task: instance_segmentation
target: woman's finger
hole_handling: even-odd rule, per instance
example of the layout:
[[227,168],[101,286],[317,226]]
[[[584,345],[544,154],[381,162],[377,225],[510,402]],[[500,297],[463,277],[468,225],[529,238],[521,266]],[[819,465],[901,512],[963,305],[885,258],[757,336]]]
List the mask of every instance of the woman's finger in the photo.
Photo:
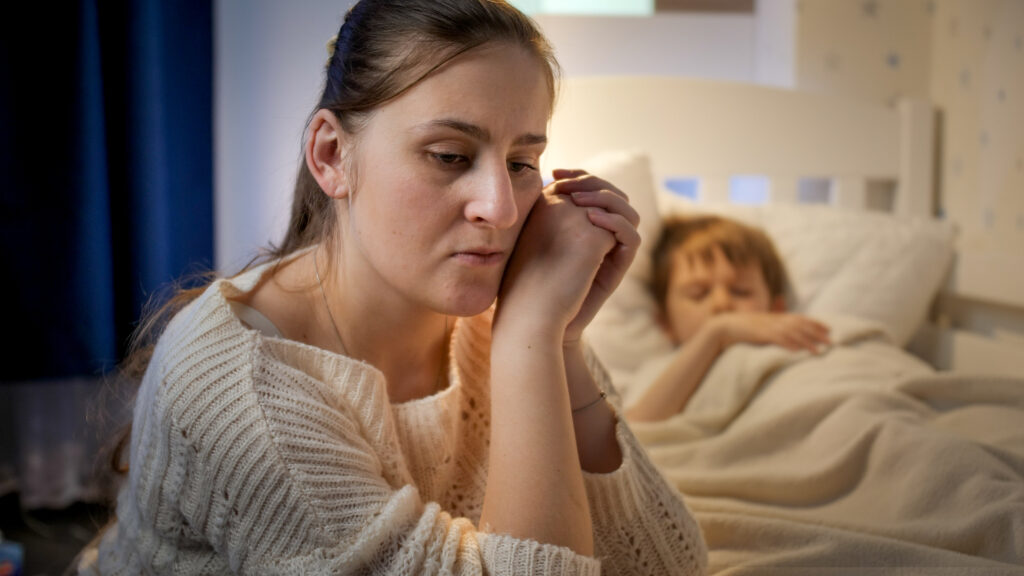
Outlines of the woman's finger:
[[623,215],[597,208],[587,208],[587,215],[589,220],[595,225],[612,233],[615,237],[616,243],[635,249],[639,247],[641,241],[640,236],[635,226]]
[[554,185],[554,193],[567,194],[574,192],[602,190],[606,190],[620,196],[628,201],[628,195],[607,181],[586,172],[580,171],[581,173],[577,175],[558,180]]
[[574,204],[583,207],[594,207],[601,208],[608,212],[620,214],[635,227],[639,225],[640,218],[639,214],[628,202],[624,197],[607,190],[575,192],[570,194]]
[[588,173],[584,170],[580,169],[553,169],[552,174],[553,178],[557,180],[574,178]]

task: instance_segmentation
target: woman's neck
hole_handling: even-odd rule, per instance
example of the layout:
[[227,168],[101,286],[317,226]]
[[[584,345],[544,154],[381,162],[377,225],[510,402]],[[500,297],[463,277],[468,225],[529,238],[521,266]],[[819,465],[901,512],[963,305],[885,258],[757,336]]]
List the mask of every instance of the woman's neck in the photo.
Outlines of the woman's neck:
[[[345,354],[373,365],[385,374],[390,400],[397,403],[424,397],[435,393],[445,386],[450,322],[446,316],[400,294],[380,278],[375,270],[359,265],[360,258],[345,258],[343,249],[328,257],[329,250],[316,248],[314,265],[318,264],[323,291],[321,304],[327,308],[327,321],[334,324],[328,329],[335,334]],[[325,265],[330,257],[330,266]]]

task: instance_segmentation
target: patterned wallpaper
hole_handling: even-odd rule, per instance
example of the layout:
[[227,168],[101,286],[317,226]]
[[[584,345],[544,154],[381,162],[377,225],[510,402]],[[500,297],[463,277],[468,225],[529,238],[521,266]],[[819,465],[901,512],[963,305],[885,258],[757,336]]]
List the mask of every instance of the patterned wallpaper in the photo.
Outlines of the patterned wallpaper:
[[1024,0],[799,0],[797,7],[797,85],[801,88],[851,94],[887,104],[902,96],[924,97],[935,103],[941,113],[942,156],[938,178],[941,214],[959,224],[963,247],[1018,253],[1024,248]]

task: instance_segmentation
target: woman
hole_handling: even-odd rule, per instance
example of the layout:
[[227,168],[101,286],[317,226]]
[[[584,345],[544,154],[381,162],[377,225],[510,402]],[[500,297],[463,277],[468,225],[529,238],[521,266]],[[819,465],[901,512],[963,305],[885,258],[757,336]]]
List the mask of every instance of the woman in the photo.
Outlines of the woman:
[[300,573],[685,574],[702,572],[707,557],[699,530],[675,492],[663,482],[604,398],[608,378],[580,343],[581,332],[617,283],[638,249],[637,214],[614,186],[580,171],[555,171],[556,181],[543,191],[538,166],[554,96],[554,62],[549,46],[530,20],[505,3],[489,0],[363,0],[348,13],[330,59],[323,97],[311,119],[288,234],[270,262],[212,284],[170,321],[152,353],[137,400],[128,478],[118,498],[118,521],[104,535],[89,569],[104,573]]

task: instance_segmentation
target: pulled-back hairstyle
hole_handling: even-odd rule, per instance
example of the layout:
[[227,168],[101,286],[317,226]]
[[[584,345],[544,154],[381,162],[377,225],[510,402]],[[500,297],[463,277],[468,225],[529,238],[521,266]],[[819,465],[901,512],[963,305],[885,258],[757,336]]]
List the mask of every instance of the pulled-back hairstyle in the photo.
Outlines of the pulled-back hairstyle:
[[[345,133],[357,135],[374,109],[405,92],[432,72],[460,54],[488,43],[508,43],[525,49],[537,58],[545,73],[552,105],[555,97],[559,67],[549,43],[531,19],[503,0],[362,0],[350,9],[338,34],[327,64],[325,86],[316,110],[330,110],[336,115]],[[271,252],[271,257],[281,257],[329,237],[334,227],[334,211],[330,209],[330,198],[325,195],[302,161],[296,184],[288,229],[283,242]]]
[[[357,135],[375,109],[405,92],[457,55],[486,44],[505,43],[520,47],[536,57],[547,80],[552,106],[555,97],[559,68],[550,45],[533,21],[504,0],[361,0],[349,10],[335,40],[326,66],[324,88],[313,115],[322,108],[333,112],[347,133]],[[329,197],[323,192],[303,161],[296,181],[290,219],[285,237],[279,245],[272,245],[249,263],[245,270],[261,262],[278,260],[299,250],[329,239],[334,229],[335,217]],[[173,290],[173,294],[164,305],[147,307],[133,336],[127,356],[120,366],[120,374],[139,382],[147,368],[156,342],[170,318],[202,293],[215,277],[208,273],[197,288]],[[130,435],[130,428],[121,433],[111,456],[111,465],[119,474],[128,471],[121,457]]]
[[696,215],[698,216],[674,217],[666,220],[653,252],[653,274],[652,291],[662,314],[666,314],[667,293],[676,256],[681,250],[687,254],[711,262],[715,248],[719,248],[730,263],[735,266],[745,266],[752,263],[757,264],[764,278],[772,300],[785,295],[788,284],[786,269],[772,241],[762,230],[730,219],[712,215]]
[[[489,43],[505,43],[521,47],[537,58],[546,79],[553,105],[560,70],[550,45],[533,20],[504,0],[360,0],[349,10],[331,47],[321,97],[310,118],[322,108],[333,112],[348,135],[357,135],[375,109],[405,92],[457,55]],[[335,215],[331,203],[302,160],[295,185],[288,229],[280,244],[272,244],[246,266],[245,270],[261,262],[278,260],[304,248],[329,239],[334,229]],[[156,341],[168,321],[178,311],[201,294],[214,277],[208,273],[195,289],[176,290],[163,306],[147,306],[120,370],[133,379],[139,380],[146,369]]]

